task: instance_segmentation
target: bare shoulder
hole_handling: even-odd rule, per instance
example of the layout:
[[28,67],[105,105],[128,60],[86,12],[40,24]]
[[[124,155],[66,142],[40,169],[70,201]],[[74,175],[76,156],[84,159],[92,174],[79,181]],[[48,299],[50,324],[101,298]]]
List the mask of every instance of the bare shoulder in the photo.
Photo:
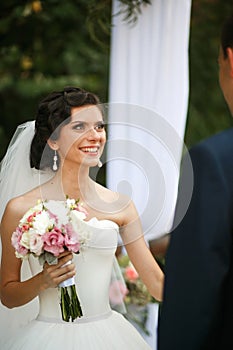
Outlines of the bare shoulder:
[[106,219],[108,217],[118,223],[119,226],[125,225],[130,221],[135,219],[138,215],[136,208],[133,202],[130,197],[124,194],[110,190],[100,185],[97,188],[100,201],[99,202],[101,206],[101,210],[105,213]]
[[112,203],[118,206],[125,205],[132,205],[133,203],[130,198],[126,195],[118,192],[113,191],[99,184],[98,183],[96,188],[99,196],[101,198],[110,204]]
[[3,215],[2,219],[2,223],[4,226],[6,222],[8,224],[11,223],[13,225],[17,224],[22,217],[28,209],[36,205],[38,199],[38,195],[37,191],[33,190],[23,195],[21,195],[12,199],[8,202]]
[[25,203],[25,198],[24,196],[20,196],[12,199],[8,202],[4,213],[4,217],[6,215],[22,216],[21,214],[25,213],[26,209],[27,211],[28,205],[26,201]]

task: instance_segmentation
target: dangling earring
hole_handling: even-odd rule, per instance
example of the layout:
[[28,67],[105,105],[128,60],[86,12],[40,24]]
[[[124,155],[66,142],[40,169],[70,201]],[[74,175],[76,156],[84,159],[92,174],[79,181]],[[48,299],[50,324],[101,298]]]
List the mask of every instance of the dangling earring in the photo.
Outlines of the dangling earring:
[[57,161],[58,159],[56,150],[54,151],[53,164],[53,168],[52,166],[53,170],[53,171],[57,171],[58,167],[57,165]]
[[102,163],[100,160],[100,158],[97,165],[100,169],[101,168],[103,164]]

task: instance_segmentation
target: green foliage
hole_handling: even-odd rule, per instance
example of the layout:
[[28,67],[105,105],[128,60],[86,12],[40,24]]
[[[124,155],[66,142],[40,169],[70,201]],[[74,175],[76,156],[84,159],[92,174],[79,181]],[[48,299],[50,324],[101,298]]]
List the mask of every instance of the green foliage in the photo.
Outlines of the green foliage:
[[127,22],[129,24],[133,24],[137,21],[138,17],[142,12],[143,5],[144,6],[152,4],[150,0],[120,0],[123,6],[121,8],[118,14],[123,14],[123,20]]
[[[0,74],[5,76],[9,76],[14,79],[33,79],[39,76],[48,77],[56,77],[59,75],[73,75],[84,76],[88,73],[95,77],[104,71],[104,62],[106,65],[108,51],[104,52],[93,43],[87,30],[86,19],[88,15],[88,6],[84,0],[60,2],[55,0],[48,0],[43,2],[38,1],[34,1],[23,6],[15,4],[13,10],[3,4],[0,5],[2,7],[6,17],[0,21],[0,32],[2,35]],[[36,2],[40,6],[37,10],[33,10],[33,6]]]
[[[0,113],[1,117],[0,142],[0,158],[4,153],[8,142],[18,124],[27,120],[33,119],[35,108],[39,100],[50,91],[59,89],[66,85],[72,85],[81,86],[98,94],[103,102],[108,101],[108,85],[112,0],[67,0],[63,2],[56,0],[10,0],[0,2],[0,35],[1,39],[0,54]],[[187,128],[185,138],[186,144],[189,146],[210,135],[232,125],[232,120],[218,84],[218,67],[217,62],[219,43],[219,37],[223,20],[233,10],[231,1],[211,0],[192,0],[192,5],[190,35],[190,93]],[[134,24],[140,14],[144,6],[150,4],[151,0],[119,0],[122,6],[120,11],[128,25]]]
[[[20,1],[13,0],[0,2],[0,25],[1,45],[0,52],[1,56],[0,63],[0,103],[1,123],[5,136],[8,140],[18,124],[25,120],[33,119],[34,110],[39,100],[50,91],[59,89],[67,85],[77,85],[97,93],[104,102],[108,99],[108,84],[109,46],[110,35],[105,35],[102,39],[106,45],[99,45],[90,35],[89,26],[92,22],[90,16],[90,2],[83,0],[69,0],[62,2],[57,0],[35,1]],[[109,27],[111,11],[110,0],[105,10],[105,19]],[[3,147],[1,157],[5,150]]]
[[190,33],[190,93],[188,117],[187,127],[185,140],[187,145],[190,146],[203,139],[227,127],[232,126],[232,120],[218,83],[218,55],[220,40],[220,36],[222,24],[225,19],[233,9],[232,2],[228,1],[223,2],[219,0],[193,0]]
[[88,6],[89,12],[87,18],[87,27],[92,40],[104,49],[109,48],[109,40],[111,33],[111,16],[112,0],[101,0],[99,1],[93,0],[88,2]]

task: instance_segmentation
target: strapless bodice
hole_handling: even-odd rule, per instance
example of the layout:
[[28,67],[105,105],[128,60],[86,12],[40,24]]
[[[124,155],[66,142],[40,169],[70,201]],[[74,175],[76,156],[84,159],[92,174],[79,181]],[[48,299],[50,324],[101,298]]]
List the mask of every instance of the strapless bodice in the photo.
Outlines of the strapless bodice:
[[[110,220],[100,220],[93,218],[85,223],[89,238],[87,243],[81,249],[79,254],[73,254],[73,260],[76,266],[76,271],[75,280],[76,288],[83,312],[83,318],[77,320],[77,322],[86,318],[107,314],[110,310],[109,299],[109,286],[111,278],[112,269],[115,252],[117,247],[119,228],[117,224]],[[61,314],[59,302],[59,292],[58,288],[51,288],[42,292],[39,296],[40,302],[39,319],[52,319],[61,320]],[[62,202],[48,201],[45,206],[52,212],[55,212],[61,223],[67,224],[66,209]],[[38,259],[30,256],[30,266],[33,274],[38,273],[42,268],[39,264]]]

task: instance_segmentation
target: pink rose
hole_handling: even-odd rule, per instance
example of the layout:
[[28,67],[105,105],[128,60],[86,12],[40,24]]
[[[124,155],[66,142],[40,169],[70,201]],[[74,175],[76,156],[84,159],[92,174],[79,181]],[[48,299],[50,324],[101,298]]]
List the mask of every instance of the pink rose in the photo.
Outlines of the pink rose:
[[16,229],[13,233],[11,238],[11,242],[13,246],[16,250],[18,250],[22,236],[23,232],[21,228],[20,227],[16,227]]
[[16,257],[21,258],[26,258],[29,252],[27,248],[25,247],[20,245],[19,247],[15,252]]
[[28,253],[28,249],[25,247],[21,245],[21,240],[23,233],[22,229],[20,227],[16,227],[16,229],[13,233],[11,239],[12,246],[14,247],[16,251],[16,255],[22,256],[23,257],[27,255]]
[[55,256],[57,256],[61,253],[64,252],[64,246],[63,248],[64,242],[64,237],[60,229],[55,227],[54,227],[52,231],[46,232],[42,237],[44,244],[44,250],[51,253]]
[[109,291],[109,296],[110,300],[113,305],[118,305],[122,303],[125,297],[128,293],[128,290],[122,281],[116,280],[110,284]]
[[63,228],[65,232],[66,232],[64,238],[65,245],[69,251],[76,253],[78,252],[80,248],[80,244],[79,242],[77,233],[74,230],[72,224],[68,223],[69,224],[63,225]]
[[136,280],[138,277],[139,276],[137,272],[134,267],[129,266],[125,268],[125,275],[128,280],[132,282]]
[[43,243],[42,236],[35,232],[36,233],[31,233],[30,236],[29,240],[30,250],[31,252],[38,256],[40,256],[43,250]]

